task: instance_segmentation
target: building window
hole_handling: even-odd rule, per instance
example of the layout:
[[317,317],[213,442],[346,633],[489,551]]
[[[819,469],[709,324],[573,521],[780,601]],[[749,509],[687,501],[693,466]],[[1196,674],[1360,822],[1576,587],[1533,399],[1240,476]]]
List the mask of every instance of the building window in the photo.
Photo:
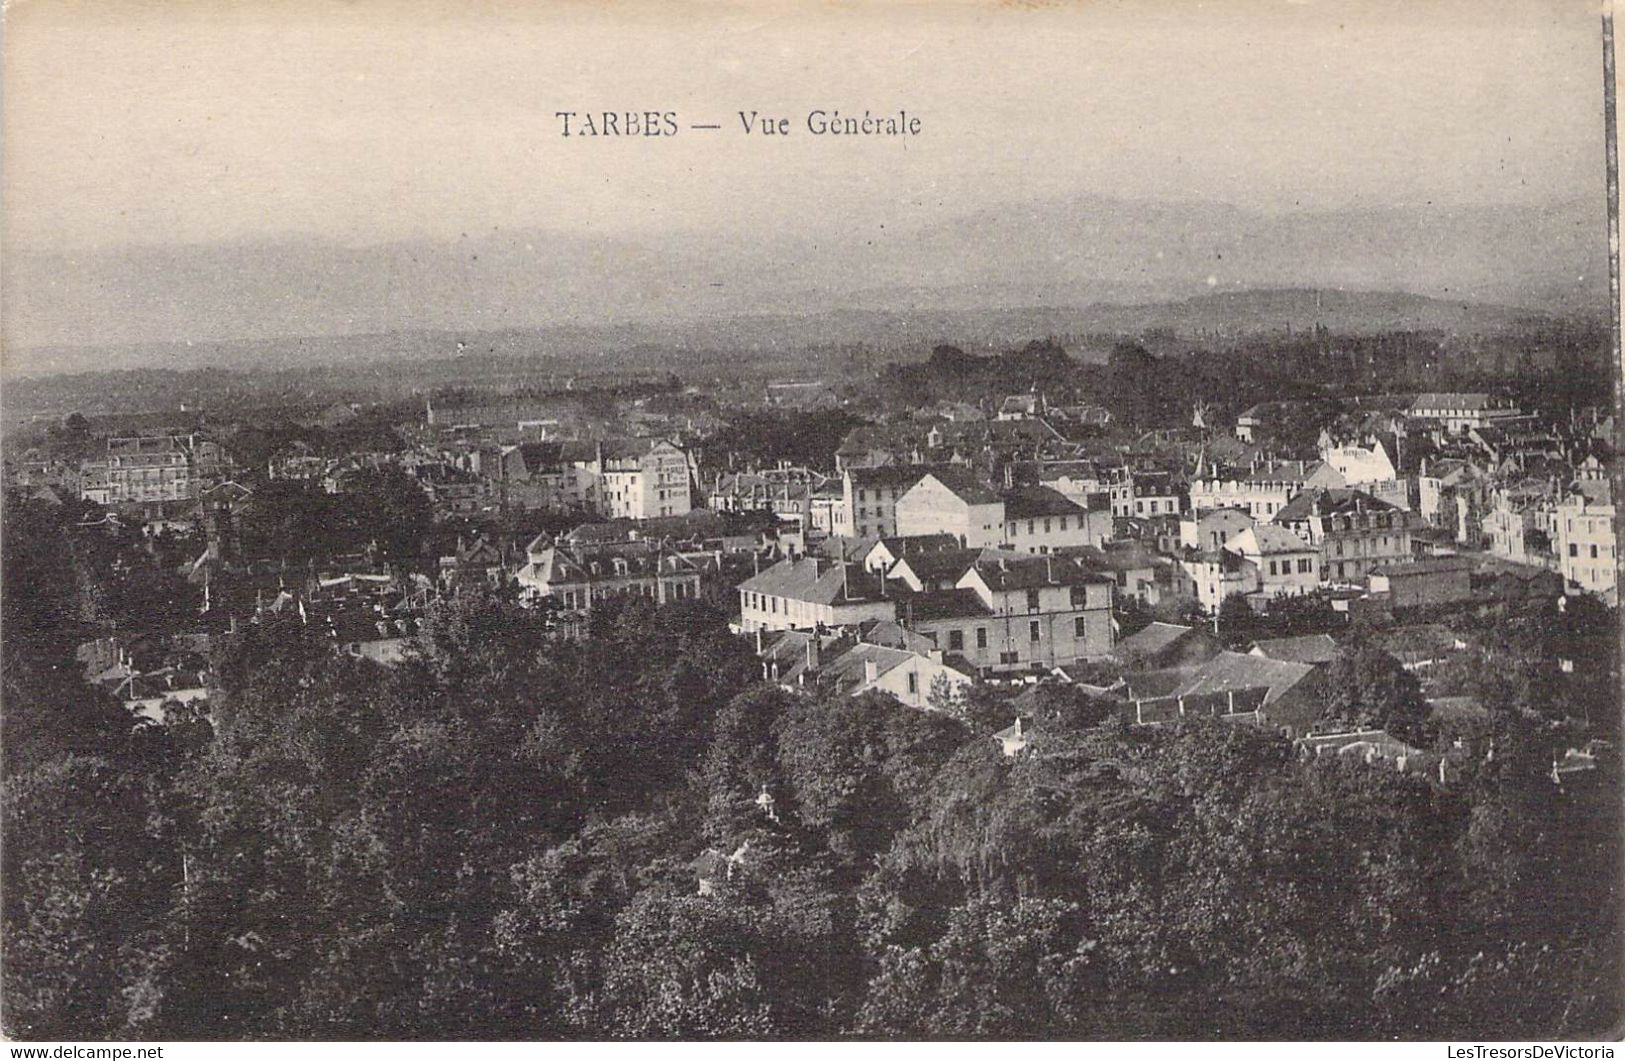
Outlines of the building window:
[[1068,527],[1068,517],[1062,516],[1060,518],[1059,529],[1063,532],[1067,531]]
[[1590,546],[1590,558],[1594,559],[1598,559],[1598,546],[1594,544]]
[[1268,563],[1268,570],[1270,575],[1274,576],[1278,574],[1277,566],[1277,562],[1271,559]]
[[977,648],[985,650],[988,646],[987,628],[977,628],[976,635]]
[[1051,520],[1045,518],[1044,523],[1044,532],[1047,534],[1051,532]]
[[962,651],[964,646],[963,630],[949,630],[949,637],[948,646],[950,651]]
[[1027,609],[1034,612],[1040,608],[1040,591],[1036,589],[1028,589],[1026,595]]
[[1570,543],[1569,548],[1569,556],[1572,558],[1577,558],[1579,554],[1578,551],[1578,545],[1574,543]]
[[1085,587],[1073,585],[1070,589],[1070,601],[1071,607],[1075,609],[1087,607],[1087,591]]
[[907,675],[907,685],[908,693],[912,695],[918,693],[918,676],[916,672],[910,671]]
[[1041,639],[1041,623],[1036,620],[1029,622],[1030,641],[1037,644]]
[[1077,616],[1074,621],[1074,629],[1075,637],[1080,638],[1085,638],[1088,636],[1087,625],[1087,617],[1083,616]]

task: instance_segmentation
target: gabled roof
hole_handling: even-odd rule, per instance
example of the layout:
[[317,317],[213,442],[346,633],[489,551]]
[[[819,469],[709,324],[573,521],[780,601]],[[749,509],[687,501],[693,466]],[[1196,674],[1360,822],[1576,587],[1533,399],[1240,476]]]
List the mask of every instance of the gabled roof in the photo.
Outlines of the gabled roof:
[[917,654],[909,651],[867,643],[860,643],[838,656],[824,667],[822,677],[834,683],[840,690],[852,689],[864,684],[866,672],[866,662],[876,663],[877,677],[915,658]]
[[953,535],[945,533],[919,535],[881,537],[876,544],[884,547],[895,557],[914,556],[946,553],[960,550],[959,542]]
[[1128,694],[1132,700],[1177,699],[1204,699],[1216,703],[1234,693],[1240,702],[1238,708],[1249,710],[1268,706],[1283,696],[1315,671],[1314,665],[1272,659],[1226,651],[1199,665],[1125,675]]
[[929,475],[965,503],[972,505],[994,504],[1000,500],[999,495],[988,485],[977,476],[961,467],[937,468]]
[[823,605],[835,604],[844,600],[856,603],[885,600],[880,578],[863,570],[859,565],[829,561],[811,557],[783,560],[740,584],[740,590]]
[[1270,690],[1262,702],[1267,705],[1283,695],[1315,670],[1310,664],[1271,659],[1231,652],[1224,652],[1195,668],[1190,680],[1181,692],[1186,696],[1235,691],[1264,687]]
[[651,543],[636,542],[612,551],[582,555],[565,546],[549,547],[531,554],[536,558],[527,566],[525,573],[529,580],[552,585],[609,581],[619,578],[652,576],[663,572],[698,572],[699,568],[688,558]]
[[1002,495],[1005,503],[1005,516],[1007,520],[1059,516],[1085,516],[1084,509],[1054,489],[1043,486],[1019,486],[1005,490]]
[[882,466],[847,467],[845,474],[851,479],[854,488],[895,487],[907,488],[912,486],[927,474],[935,471],[942,470],[941,466],[924,464],[893,464]]
[[1041,556],[1020,555],[1011,558],[979,559],[973,568],[985,584],[994,591],[1020,590],[1062,585],[1069,586],[1089,584],[1113,584],[1111,579],[1099,573],[1097,569],[1078,556],[1057,555]]
[[936,647],[931,639],[922,634],[914,632],[895,619],[869,620],[859,624],[861,641],[873,644],[925,654]]
[[904,566],[922,582],[934,582],[942,580],[957,580],[977,562],[985,553],[998,552],[976,548],[956,548],[950,551],[909,554],[899,558],[896,566]]
[[1150,625],[1119,641],[1113,650],[1113,654],[1120,657],[1144,657],[1154,655],[1168,648],[1193,631],[1193,627],[1153,621]]
[[1290,530],[1277,524],[1256,524],[1237,533],[1224,543],[1224,549],[1244,555],[1272,555],[1306,553],[1316,551]]
[[1496,407],[1497,403],[1489,394],[1483,393],[1455,392],[1425,392],[1417,395],[1409,407],[1411,410],[1446,409],[1480,410]]
[[1338,515],[1359,511],[1398,511],[1394,506],[1360,490],[1321,488],[1300,493],[1279,510],[1272,519],[1274,523],[1283,524],[1305,520],[1313,514],[1326,515]]
[[913,621],[926,621],[946,619],[991,617],[994,613],[984,605],[974,590],[963,588],[944,590],[929,590],[909,594],[899,599],[899,612]]
[[1253,641],[1249,649],[1250,654],[1276,660],[1310,664],[1321,664],[1329,662],[1336,657],[1338,646],[1328,634],[1314,634]]

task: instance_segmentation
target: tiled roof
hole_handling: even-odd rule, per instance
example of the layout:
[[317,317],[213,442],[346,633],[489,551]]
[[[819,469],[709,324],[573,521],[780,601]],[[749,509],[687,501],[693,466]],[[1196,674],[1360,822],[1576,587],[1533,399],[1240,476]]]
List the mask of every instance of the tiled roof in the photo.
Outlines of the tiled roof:
[[1286,504],[1273,518],[1273,522],[1283,524],[1308,519],[1318,504],[1319,515],[1339,515],[1359,510],[1373,512],[1395,510],[1395,506],[1382,501],[1363,491],[1356,490],[1323,488],[1300,493]]
[[1443,392],[1427,392],[1418,395],[1409,407],[1413,410],[1434,409],[1450,409],[1481,410],[1493,407],[1495,403],[1489,394],[1481,393]]
[[1373,569],[1372,573],[1382,575],[1405,575],[1438,574],[1469,571],[1473,569],[1473,562],[1467,558],[1456,556],[1440,556],[1401,562],[1387,563]]
[[1039,588],[1045,586],[1102,583],[1111,584],[1111,580],[1098,572],[1096,568],[1075,556],[1023,556],[1016,558],[980,559],[974,567],[991,589],[1001,591]]
[[938,554],[953,551],[960,551],[959,541],[952,535],[945,533],[919,535],[880,537],[878,544],[883,545],[896,557]]
[[1172,645],[1192,631],[1192,627],[1160,622],[1154,622],[1137,632],[1122,639],[1114,648],[1114,656],[1131,656],[1152,655],[1161,651]]
[[1042,486],[1022,486],[1009,489],[1003,492],[1006,519],[1023,519],[1054,516],[1081,516],[1086,513],[1084,509],[1054,489]]
[[1329,662],[1337,655],[1338,645],[1329,635],[1317,634],[1259,640],[1254,642],[1249,650],[1270,659],[1293,662],[1316,664]]
[[1242,693],[1246,690],[1266,690],[1254,706],[1266,706],[1278,699],[1315,670],[1311,664],[1277,660],[1226,651],[1199,665],[1125,675],[1130,697],[1135,700],[1169,698],[1213,697],[1219,694]]
[[908,570],[923,582],[930,582],[945,579],[957,580],[985,554],[999,555],[998,551],[973,548],[957,548],[950,551],[910,554],[900,558],[899,563],[906,564]]
[[827,664],[822,676],[834,682],[837,687],[843,690],[861,685],[865,678],[867,662],[873,661],[877,666],[877,676],[913,659],[916,654],[908,651],[867,643],[860,643]]
[[926,621],[940,619],[989,617],[994,614],[970,588],[918,592],[899,599],[899,612],[913,621]]
[[879,578],[850,563],[845,564],[809,557],[784,560],[747,580],[738,587],[742,590],[818,604],[832,604],[844,599],[854,601],[876,601],[885,599]]
[[927,474],[942,470],[938,466],[923,464],[908,464],[904,465],[889,465],[878,467],[854,467],[846,469],[855,488],[894,487],[906,488],[912,486]]
[[1244,554],[1269,555],[1311,552],[1315,551],[1297,535],[1283,526],[1275,524],[1258,524],[1235,534],[1225,544],[1225,549]]

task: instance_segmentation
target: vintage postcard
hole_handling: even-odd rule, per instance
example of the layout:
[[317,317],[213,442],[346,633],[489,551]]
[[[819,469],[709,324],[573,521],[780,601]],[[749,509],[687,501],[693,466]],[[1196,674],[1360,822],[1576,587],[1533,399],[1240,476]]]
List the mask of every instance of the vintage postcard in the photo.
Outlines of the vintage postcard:
[[648,1041],[1386,1041],[1537,1044],[1525,1057],[1611,1057],[1622,1018],[1617,188],[1612,9],[1589,0],[1259,0],[606,2],[17,0],[4,10],[0,238],[0,676],[0,1032],[75,1057],[186,1057],[184,1043]]

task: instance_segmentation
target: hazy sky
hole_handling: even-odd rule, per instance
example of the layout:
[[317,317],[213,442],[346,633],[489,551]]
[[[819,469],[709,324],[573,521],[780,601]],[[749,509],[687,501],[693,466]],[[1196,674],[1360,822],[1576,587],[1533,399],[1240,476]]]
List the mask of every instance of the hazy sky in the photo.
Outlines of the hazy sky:
[[[924,221],[1036,195],[1218,200],[1265,209],[1548,200],[1603,192],[1599,14],[1580,0],[1436,2],[1278,2],[988,5],[811,3],[796,5],[431,4],[396,2],[158,3],[13,0],[4,37],[5,236],[12,247],[105,251],[126,244],[317,236],[356,244],[513,226],[632,236],[686,229],[852,233],[872,224]],[[554,111],[675,110],[684,130],[672,139],[562,139]],[[813,107],[917,113],[923,134],[908,140],[814,139],[801,123]],[[737,131],[739,109],[792,117],[788,139],[749,139]],[[722,131],[689,131],[689,122],[722,122]]]

